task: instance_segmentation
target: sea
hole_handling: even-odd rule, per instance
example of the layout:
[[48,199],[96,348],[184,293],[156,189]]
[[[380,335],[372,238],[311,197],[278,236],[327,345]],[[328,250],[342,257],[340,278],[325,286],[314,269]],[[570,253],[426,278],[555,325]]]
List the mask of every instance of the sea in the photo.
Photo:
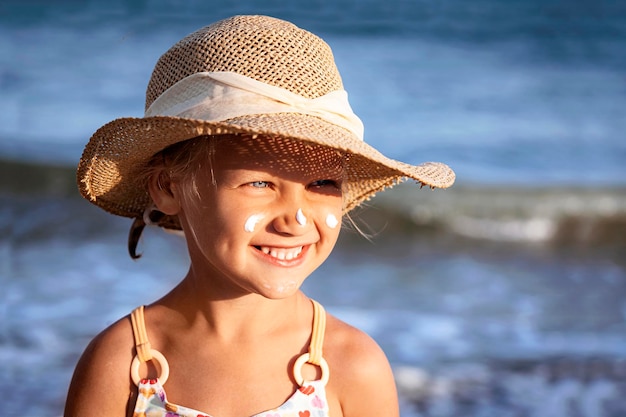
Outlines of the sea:
[[626,417],[626,2],[615,0],[309,0],[174,1],[170,0],[3,0],[0,6],[0,395],[3,415],[26,417],[61,417],[68,385],[77,359],[93,335],[138,305],[152,302],[178,283],[187,270],[188,260],[181,238],[149,227],[140,243],[141,259],[133,262],[125,252],[129,220],[111,216],[78,197],[74,171],[85,143],[96,129],[114,118],[143,115],[145,88],[156,59],[181,37],[205,25],[235,14],[264,14],[286,19],[323,37],[332,48],[353,108],[365,123],[365,140],[387,155],[406,162],[443,161],[456,170],[457,182],[450,190],[431,190],[406,182],[373,198],[354,212],[329,260],[304,283],[304,292],[323,303],[329,312],[369,333],[386,352],[396,377],[403,417]]

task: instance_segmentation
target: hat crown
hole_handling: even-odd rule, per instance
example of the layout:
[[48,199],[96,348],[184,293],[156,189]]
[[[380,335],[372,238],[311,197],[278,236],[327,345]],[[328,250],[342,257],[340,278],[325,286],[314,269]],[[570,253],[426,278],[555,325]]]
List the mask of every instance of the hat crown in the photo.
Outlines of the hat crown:
[[234,16],[195,31],[182,39],[161,56],[154,68],[146,93],[146,109],[167,89],[185,77],[200,72],[235,72],[262,82],[283,88],[307,98],[317,98],[330,92],[343,89],[343,85],[330,48],[324,41],[315,35],[283,20],[265,16]]

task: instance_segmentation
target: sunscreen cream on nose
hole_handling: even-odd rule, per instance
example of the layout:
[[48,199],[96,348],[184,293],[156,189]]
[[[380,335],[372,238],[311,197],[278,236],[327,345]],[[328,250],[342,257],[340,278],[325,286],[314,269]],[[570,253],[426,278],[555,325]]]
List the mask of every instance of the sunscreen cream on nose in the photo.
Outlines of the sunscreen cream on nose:
[[304,215],[301,209],[298,209],[297,213],[296,214],[296,219],[297,223],[301,225],[301,226],[305,226],[307,222],[307,218]]

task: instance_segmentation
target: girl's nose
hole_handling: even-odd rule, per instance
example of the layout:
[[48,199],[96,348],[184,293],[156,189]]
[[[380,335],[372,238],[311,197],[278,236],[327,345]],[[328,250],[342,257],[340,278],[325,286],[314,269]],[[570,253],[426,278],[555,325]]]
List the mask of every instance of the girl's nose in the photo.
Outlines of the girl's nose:
[[309,218],[308,210],[302,207],[298,207],[290,206],[289,208],[285,208],[280,215],[276,216],[273,221],[273,227],[278,233],[292,235],[299,235],[308,231],[313,220]]

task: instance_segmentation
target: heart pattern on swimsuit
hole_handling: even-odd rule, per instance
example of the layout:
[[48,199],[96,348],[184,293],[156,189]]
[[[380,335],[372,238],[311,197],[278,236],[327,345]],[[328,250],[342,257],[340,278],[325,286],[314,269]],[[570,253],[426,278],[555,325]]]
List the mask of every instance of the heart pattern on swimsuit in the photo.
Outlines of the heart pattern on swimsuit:
[[299,388],[300,391],[306,395],[311,395],[315,390],[316,389],[312,386],[310,385],[308,386],[303,386]]

